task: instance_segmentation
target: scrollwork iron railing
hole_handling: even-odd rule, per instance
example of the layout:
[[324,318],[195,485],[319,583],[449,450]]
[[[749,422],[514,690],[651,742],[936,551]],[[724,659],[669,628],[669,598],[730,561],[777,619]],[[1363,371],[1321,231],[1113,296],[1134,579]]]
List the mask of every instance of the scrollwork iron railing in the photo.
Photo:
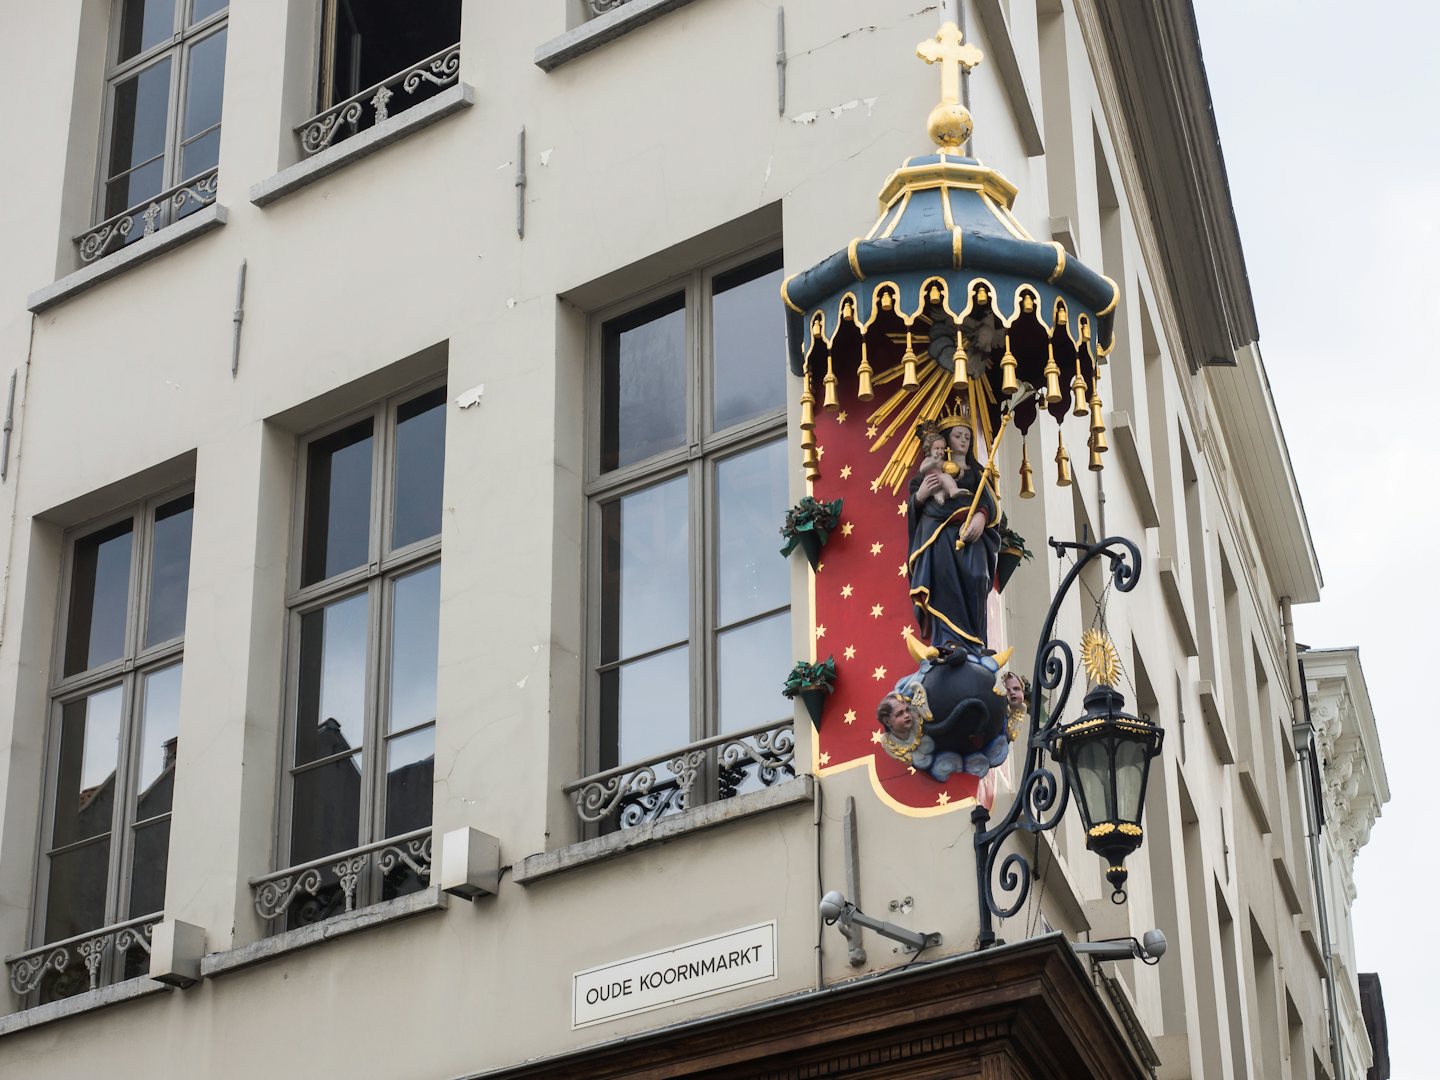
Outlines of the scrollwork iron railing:
[[397,84],[402,92],[413,97],[422,86],[445,87],[458,80],[460,61],[460,44],[456,43],[328,108],[295,128],[303,153],[312,155],[326,148],[334,142],[341,127],[348,126],[358,129],[368,106],[374,125],[389,119],[391,102],[395,96]]
[[138,223],[143,223],[140,236],[150,236],[160,229],[215,201],[218,185],[218,168],[212,168],[168,189],[97,224],[74,238],[82,263],[89,263],[127,243]]
[[[18,995],[25,995],[40,988],[48,975],[61,985],[53,986],[48,996],[52,999],[67,997],[86,989],[94,990],[104,983],[131,976],[131,954],[137,952],[145,957],[149,957],[151,936],[163,913],[157,913],[114,924],[32,949],[6,958],[11,988]],[[78,973],[83,966],[89,985],[82,985]]]
[[395,873],[428,883],[432,865],[433,831],[428,827],[388,838],[250,879],[257,914],[268,920],[285,916],[299,896],[309,896],[314,910],[307,912],[300,922],[309,923],[340,913],[353,911],[357,904],[363,877],[372,866],[387,878]]
[[565,785],[563,790],[574,797],[578,817],[587,824],[611,823],[624,830],[688,808],[707,770],[712,770],[716,779],[715,793],[721,800],[770,786],[783,777],[793,778],[796,774],[793,763],[795,745],[793,720],[760,725],[734,733],[714,736],[649,759],[599,772]]
[[622,6],[630,0],[588,0],[588,4],[592,17],[598,16]]

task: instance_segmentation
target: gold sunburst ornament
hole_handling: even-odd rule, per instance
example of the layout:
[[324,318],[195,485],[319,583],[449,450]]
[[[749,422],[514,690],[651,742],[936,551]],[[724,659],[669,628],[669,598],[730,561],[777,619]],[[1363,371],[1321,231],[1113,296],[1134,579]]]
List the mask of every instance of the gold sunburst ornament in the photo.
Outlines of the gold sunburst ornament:
[[1082,636],[1080,644],[1081,661],[1089,678],[1093,683],[1113,687],[1119,676],[1120,664],[1118,653],[1112,641],[1104,631],[1093,628],[1086,630]]

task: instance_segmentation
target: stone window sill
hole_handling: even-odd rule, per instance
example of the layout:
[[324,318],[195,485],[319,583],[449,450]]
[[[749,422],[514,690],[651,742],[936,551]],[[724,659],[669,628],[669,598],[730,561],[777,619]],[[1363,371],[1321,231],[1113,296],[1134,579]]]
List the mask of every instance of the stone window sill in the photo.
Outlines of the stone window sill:
[[263,207],[395,142],[419,131],[450,115],[474,104],[475,94],[473,86],[458,82],[431,98],[392,116],[388,119],[302,160],[252,187],[250,191],[250,202]]
[[99,259],[31,294],[27,301],[28,311],[38,314],[104,281],[184,244],[225,224],[227,217],[226,207],[217,203],[211,203],[181,220]]
[[328,940],[447,908],[449,896],[435,886],[421,891],[379,903],[300,928],[285,931],[249,944],[221,952],[207,954],[201,960],[201,975],[206,978],[216,977],[308,948]]
[[814,796],[814,778],[808,774],[766,789],[703,805],[644,824],[573,844],[557,850],[527,856],[513,867],[513,880],[527,885],[551,875],[608,859],[624,853],[748,817],[789,806],[812,803]]
[[596,17],[537,47],[534,56],[534,63],[546,72],[551,71],[563,64],[610,42],[669,12],[687,5],[694,0],[630,0],[619,7]]
[[0,1037],[31,1029],[44,1024],[94,1011],[131,1000],[171,991],[171,987],[146,977],[139,977],[95,989],[62,1000],[51,1002],[5,1016],[0,1017]]

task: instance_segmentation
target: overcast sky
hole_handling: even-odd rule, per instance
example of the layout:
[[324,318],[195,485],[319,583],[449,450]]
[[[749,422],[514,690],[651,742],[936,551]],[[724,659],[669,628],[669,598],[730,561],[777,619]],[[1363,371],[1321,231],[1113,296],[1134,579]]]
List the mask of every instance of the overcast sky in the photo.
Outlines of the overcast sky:
[[1440,78],[1434,50],[1440,35],[1440,6],[1430,3],[1340,4],[1331,0],[1193,0],[1260,327],[1260,343],[1326,582],[1321,603],[1296,609],[1299,641],[1314,647],[1358,645],[1379,727],[1392,797],[1357,863],[1356,940],[1359,970],[1379,972],[1386,1006],[1395,1080],[1440,1077],[1440,1056],[1434,1049],[1440,994],[1434,906],[1440,889],[1435,819],[1440,719],[1430,652],[1440,543],[1435,413],[1440,404],[1434,321],[1440,313],[1440,206],[1440,145],[1435,114]]

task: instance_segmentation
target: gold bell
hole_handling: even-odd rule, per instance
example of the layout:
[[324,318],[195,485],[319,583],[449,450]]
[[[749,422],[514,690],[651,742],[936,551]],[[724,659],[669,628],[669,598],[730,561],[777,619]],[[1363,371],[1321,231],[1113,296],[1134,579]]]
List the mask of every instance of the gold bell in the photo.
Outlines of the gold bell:
[[1096,437],[1103,438],[1103,436],[1092,436],[1090,442],[1089,471],[1096,472],[1103,470],[1104,466],[1101,451],[1096,444]]
[[833,357],[827,354],[827,372],[823,379],[824,396],[822,407],[827,411],[833,412],[838,410],[839,404],[836,390],[838,381],[833,370]]
[[1028,314],[1033,312],[1035,307],[1035,301],[1032,294],[1027,292],[1022,294],[1022,309],[1024,313]]
[[917,357],[913,349],[912,333],[907,330],[907,345],[906,350],[902,358],[904,367],[902,389],[911,392],[917,390],[919,386],[916,367],[917,363]]
[[1054,404],[1059,402],[1062,397],[1059,382],[1059,369],[1054,357],[1053,343],[1048,346],[1048,358],[1044,372],[1046,383],[1046,404]]
[[868,361],[868,347],[862,342],[861,362],[858,369],[858,375],[859,381],[857,397],[858,401],[867,402],[873,400],[874,396],[872,381],[873,370]]
[[957,332],[956,346],[953,358],[954,372],[951,386],[958,389],[968,387],[968,357],[963,346],[963,337]]
[[[1102,443],[1106,427],[1103,418],[1101,399],[1098,392],[1091,397],[1090,422],[1090,431],[1093,436],[1100,436]],[[1102,450],[1107,448],[1102,445]]]
[[1079,323],[1082,343],[1091,341],[1091,331],[1089,319],[1083,313],[1079,320]]
[[989,300],[988,290],[983,286],[978,286],[975,291],[975,302],[979,304],[986,304]]
[[1057,327],[1067,325],[1068,317],[1066,308],[1062,305],[1058,305],[1055,312],[1055,324]]
[[1011,351],[1009,335],[1007,334],[1005,340],[1005,352],[1001,360],[1002,376],[1002,382],[1001,389],[1002,393],[1007,395],[1015,393],[1018,389],[1017,372],[1017,360]]
[[1090,410],[1087,400],[1086,385],[1077,359],[1075,375],[1072,380],[1071,387],[1073,397],[1072,416],[1086,416]]
[[1072,480],[1070,458],[1063,442],[1063,436],[1061,434],[1055,460],[1057,467],[1057,476],[1056,480],[1057,486],[1064,487],[1072,485]]
[[1036,493],[1033,481],[1033,470],[1028,458],[1028,443],[1023,443],[1022,448],[1022,461],[1020,467],[1020,478],[1021,484],[1020,497],[1025,499],[1034,498]]
[[801,417],[800,421],[801,435],[801,448],[808,450],[816,446],[814,433],[815,425],[814,408],[815,400],[810,390],[807,373],[804,389],[801,400]]

